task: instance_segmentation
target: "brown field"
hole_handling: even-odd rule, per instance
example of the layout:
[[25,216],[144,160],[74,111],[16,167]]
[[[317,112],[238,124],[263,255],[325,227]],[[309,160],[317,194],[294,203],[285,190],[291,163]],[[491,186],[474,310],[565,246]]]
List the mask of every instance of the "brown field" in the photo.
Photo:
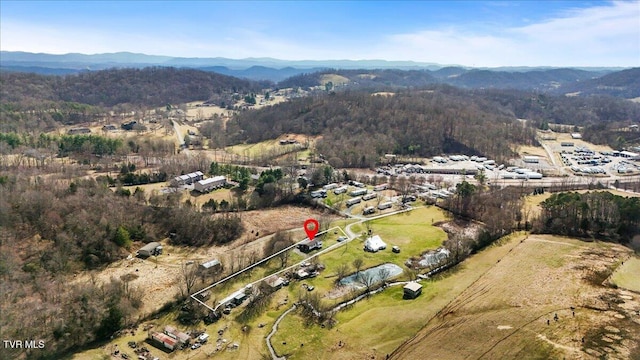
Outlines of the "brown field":
[[120,279],[123,275],[132,275],[137,278],[130,282],[132,287],[136,287],[144,291],[143,306],[140,310],[140,316],[144,317],[158,310],[167,302],[175,298],[180,291],[179,284],[182,264],[187,261],[201,262],[215,258],[219,258],[224,263],[226,258],[239,254],[249,254],[254,251],[261,252],[269,235],[277,231],[300,228],[300,233],[294,233],[294,239],[302,240],[302,226],[305,220],[312,217],[329,221],[324,215],[307,208],[288,206],[282,208],[243,212],[238,214],[242,219],[244,231],[240,238],[232,243],[221,246],[214,246],[198,248],[171,246],[166,239],[161,242],[164,247],[163,256],[143,260],[135,257],[135,251],[144,244],[138,242],[132,246],[130,258],[118,261],[99,272],[79,274],[73,281],[77,283],[92,281],[107,282],[112,278]]
[[549,156],[548,155],[544,149],[544,148],[540,147],[530,146],[520,146],[518,149],[518,153],[523,156],[528,155],[532,155],[539,156],[542,158],[546,158]]
[[418,334],[393,353],[393,359],[417,359],[428,353],[431,358],[444,359],[475,358],[479,359],[554,358],[588,359],[593,358],[639,358],[640,317],[637,313],[640,308],[640,295],[602,285],[621,259],[629,256],[630,250],[618,245],[602,243],[587,243],[572,239],[550,236],[532,235],[512,249],[493,266],[437,313]]
[[339,85],[347,83],[351,80],[343,76],[336,74],[325,74],[321,76],[320,80],[320,84],[324,86],[326,83],[331,82],[335,85]]

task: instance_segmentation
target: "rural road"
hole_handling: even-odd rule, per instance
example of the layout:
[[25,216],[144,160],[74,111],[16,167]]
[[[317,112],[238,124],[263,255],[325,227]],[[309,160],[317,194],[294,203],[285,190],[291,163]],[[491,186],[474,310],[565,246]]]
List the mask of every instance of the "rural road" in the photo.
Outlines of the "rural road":
[[285,357],[278,357],[273,348],[271,342],[271,338],[276,332],[278,328],[278,326],[281,321],[287,314],[296,309],[296,304],[294,304],[291,308],[282,313],[275,321],[271,331],[267,336],[266,339],[266,343],[270,352],[272,359],[277,360],[284,360],[287,358]]
[[172,122],[177,139],[178,139],[179,145],[180,146],[184,145],[184,138],[179,128],[179,126],[175,120],[172,120]]

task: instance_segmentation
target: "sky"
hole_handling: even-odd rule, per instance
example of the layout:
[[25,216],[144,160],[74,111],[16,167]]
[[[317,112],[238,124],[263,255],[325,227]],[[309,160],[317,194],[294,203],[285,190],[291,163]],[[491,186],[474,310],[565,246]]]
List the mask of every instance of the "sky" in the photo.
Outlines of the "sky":
[[180,57],[223,57],[235,59],[267,57],[286,60],[397,60],[480,67],[521,66],[571,66],[640,67],[640,1],[374,1],[54,1],[0,0],[0,49],[6,51],[21,51],[57,54],[74,53],[95,54],[100,53],[129,52]]

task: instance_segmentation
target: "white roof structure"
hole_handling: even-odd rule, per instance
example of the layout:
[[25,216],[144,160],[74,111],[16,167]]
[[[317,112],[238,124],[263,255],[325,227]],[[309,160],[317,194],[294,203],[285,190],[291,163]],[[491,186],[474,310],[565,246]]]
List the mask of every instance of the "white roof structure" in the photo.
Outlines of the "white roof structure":
[[422,287],[422,285],[416,282],[408,282],[404,287],[404,288],[413,292],[419,291]]
[[203,185],[207,185],[212,183],[223,182],[227,179],[226,178],[225,176],[215,176],[210,178],[204,179],[199,181],[199,184]]
[[215,267],[219,265],[221,265],[220,261],[216,259],[212,259],[199,265],[205,269],[207,269]]
[[386,243],[381,239],[379,235],[375,235],[368,238],[367,239],[364,246],[366,250],[372,251],[376,251],[381,250],[386,248]]

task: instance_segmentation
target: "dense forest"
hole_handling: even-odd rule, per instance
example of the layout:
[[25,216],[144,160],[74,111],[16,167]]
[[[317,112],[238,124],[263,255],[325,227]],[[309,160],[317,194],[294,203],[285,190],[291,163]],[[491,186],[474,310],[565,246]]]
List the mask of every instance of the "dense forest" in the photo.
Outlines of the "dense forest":
[[640,198],[634,197],[624,197],[602,191],[600,192],[591,192],[582,194],[575,192],[553,194],[550,198],[541,203],[542,211],[536,220],[534,230],[538,232],[590,238],[595,238],[627,243],[632,239],[634,235],[640,233]]
[[[640,104],[609,97],[582,98],[546,95],[514,90],[462,90],[447,86],[436,86],[426,90],[398,90],[394,96],[373,96],[367,91],[346,91],[297,99],[265,109],[243,113],[227,124],[227,143],[256,142],[276,137],[283,133],[298,133],[323,137],[317,144],[318,151],[338,167],[352,167],[371,166],[379,156],[387,152],[410,155],[431,156],[443,153],[460,152],[489,156],[502,161],[513,155],[509,144],[533,144],[535,132],[514,119],[521,118],[532,120],[533,127],[542,127],[546,122],[585,125],[605,122],[626,123],[640,121]],[[496,138],[505,139],[505,143],[491,140]]]
[[119,104],[130,104],[154,107],[200,100],[208,100],[215,94],[239,92],[257,92],[271,84],[267,82],[254,82],[214,73],[190,69],[179,69],[167,67],[150,67],[142,69],[116,69],[88,72],[60,77],[21,73],[0,72],[0,98],[3,103],[27,104],[31,101],[49,101],[79,103],[96,106],[109,107]]
[[212,216],[180,203],[179,196],[151,195],[148,201],[139,189],[131,196],[125,191],[112,191],[103,183],[92,180],[76,180],[72,182],[15,175],[0,176],[0,277],[1,309],[0,325],[4,338],[17,339],[38,338],[47,342],[46,352],[52,358],[60,358],[53,355],[95,339],[105,339],[122,326],[138,319],[132,317],[140,303],[140,294],[129,288],[119,278],[106,285],[93,283],[74,286],[67,283],[72,274],[87,270],[99,269],[112,262],[125,257],[143,243],[161,239],[172,233],[171,242],[176,245],[195,246],[226,243],[237,238],[242,230],[240,219],[230,212]]

